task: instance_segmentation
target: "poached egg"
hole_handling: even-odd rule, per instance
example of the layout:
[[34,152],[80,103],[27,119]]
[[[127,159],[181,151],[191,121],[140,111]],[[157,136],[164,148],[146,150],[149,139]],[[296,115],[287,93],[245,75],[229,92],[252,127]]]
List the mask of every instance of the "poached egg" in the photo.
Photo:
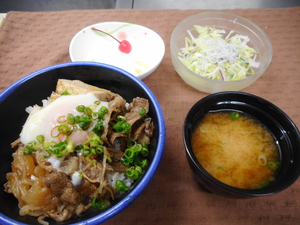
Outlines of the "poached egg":
[[[83,114],[76,110],[76,107],[80,105],[88,106],[94,111],[98,111],[102,106],[109,107],[107,102],[102,102],[102,100],[98,106],[94,103],[99,100],[91,93],[85,93],[87,94],[71,95],[63,95],[55,100],[44,107],[36,108],[31,112],[24,125],[20,134],[20,139],[23,144],[26,145],[31,141],[34,141],[38,135],[44,135],[44,140],[47,142],[52,142],[50,141],[59,142],[66,140],[66,135],[61,134],[57,137],[53,137],[51,134],[52,130],[57,126],[62,124],[58,122],[58,118],[65,116],[69,113],[73,114],[75,116]],[[75,146],[82,143],[86,141],[88,137],[88,135],[94,124],[91,124],[90,129],[86,130],[77,129],[76,131],[73,131],[69,138],[75,145]]]

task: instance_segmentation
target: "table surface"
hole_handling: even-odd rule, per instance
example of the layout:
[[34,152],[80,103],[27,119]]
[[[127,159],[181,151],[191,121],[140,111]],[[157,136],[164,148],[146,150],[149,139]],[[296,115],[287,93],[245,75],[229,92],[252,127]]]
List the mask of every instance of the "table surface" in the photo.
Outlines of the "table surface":
[[[161,225],[170,224],[174,225],[189,224],[217,225],[242,224],[246,225],[255,224],[263,225],[270,224],[300,224],[300,181],[298,180],[289,188],[277,194],[268,197],[245,199],[230,199],[206,192],[203,188],[196,183],[186,160],[181,132],[184,118],[190,108],[199,100],[208,95],[196,90],[184,83],[173,68],[170,57],[170,37],[173,30],[178,23],[185,18],[206,10],[178,10],[104,9],[102,10],[82,10],[59,12],[9,12],[0,30],[0,92],[25,75],[47,66],[70,61],[68,50],[69,44],[73,36],[80,30],[88,25],[104,21],[124,21],[143,25],[157,32],[165,40],[166,52],[161,64],[153,74],[143,80],[156,96],[164,113],[167,131],[167,135],[164,154],[161,162],[153,179],[139,197],[126,209],[103,224],[152,224]],[[300,124],[299,102],[300,90],[299,66],[300,62],[300,7],[287,8],[241,9],[221,10],[248,18],[262,28],[270,38],[273,48],[273,58],[270,66],[261,78],[255,83],[242,91],[260,96],[272,102],[286,112],[299,128]]]

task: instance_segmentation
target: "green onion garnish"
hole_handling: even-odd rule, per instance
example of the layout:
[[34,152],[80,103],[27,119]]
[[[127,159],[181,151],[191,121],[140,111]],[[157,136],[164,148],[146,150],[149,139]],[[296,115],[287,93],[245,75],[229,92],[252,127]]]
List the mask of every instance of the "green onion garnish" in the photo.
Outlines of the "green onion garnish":
[[96,198],[95,196],[92,200],[92,206],[97,209],[100,210],[102,210],[108,207],[111,204],[108,201],[103,199],[102,197],[98,196]]
[[130,124],[126,122],[126,118],[123,116],[118,116],[118,121],[113,127],[114,130],[119,133],[124,134],[129,134],[129,133],[131,129],[131,124]]
[[146,113],[146,109],[144,108],[142,108],[139,113],[140,116],[144,116]]
[[231,112],[230,114],[230,118],[233,120],[235,120],[239,118],[240,116],[241,115],[237,112]]
[[122,181],[121,180],[117,180],[116,183],[116,189],[120,191],[125,192],[129,191],[129,189],[126,184]]

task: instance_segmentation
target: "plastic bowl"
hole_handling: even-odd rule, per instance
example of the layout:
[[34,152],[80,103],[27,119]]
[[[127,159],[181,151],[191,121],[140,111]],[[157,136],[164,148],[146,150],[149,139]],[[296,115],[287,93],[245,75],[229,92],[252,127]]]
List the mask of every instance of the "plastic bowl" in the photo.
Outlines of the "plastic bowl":
[[[198,182],[208,190],[213,193],[222,195],[228,197],[241,198],[266,196],[274,194],[284,190],[290,186],[298,179],[300,172],[300,135],[296,126],[290,118],[280,109],[268,101],[257,96],[241,92],[219,92],[208,96],[198,101],[189,111],[185,119],[183,127],[183,137],[187,159]],[[260,189],[241,189],[230,186],[221,182],[209,174],[201,165],[196,158],[193,152],[190,141],[195,128],[204,115],[210,112],[217,112],[219,111],[238,111],[247,114],[254,118],[266,127],[272,133],[279,148],[281,163],[274,181],[270,182],[270,184]]]
[[[262,29],[249,20],[233,14],[222,12],[206,12],[197,14],[185,19],[177,25],[172,34],[170,44],[172,64],[177,72],[186,83],[200,91],[212,93],[223,91],[238,91],[247,87],[253,83],[263,74],[270,64],[272,57],[272,46],[269,39]],[[196,38],[197,34],[193,26],[196,25],[208,27],[214,26],[219,29],[223,29],[227,32],[233,31],[237,34],[249,36],[250,40],[247,46],[254,48],[258,53],[256,60],[260,63],[259,67],[254,69],[255,74],[247,77],[246,79],[235,81],[226,81],[214,80],[200,76],[189,69],[178,59],[178,54],[181,48],[185,46],[185,37],[189,37],[187,31],[188,29]]]
[[22,127],[28,115],[25,111],[26,107],[36,104],[41,104],[41,100],[47,98],[55,88],[58,79],[77,79],[92,85],[107,89],[119,94],[129,101],[138,96],[149,99],[150,107],[149,116],[152,117],[155,124],[155,130],[149,146],[149,163],[146,171],[143,177],[135,183],[133,189],[127,194],[112,202],[111,206],[103,211],[97,211],[89,210],[83,213],[79,216],[60,223],[53,220],[49,220],[50,225],[63,224],[82,224],[97,225],[111,218],[124,209],[140,195],[153,177],[162,157],[166,137],[164,119],[162,111],[158,102],[151,90],[139,79],[125,71],[113,66],[98,63],[86,62],[80,62],[76,63],[67,63],[51,66],[37,71],[22,78],[3,91],[0,95],[0,119],[2,127],[0,134],[2,138],[0,145],[0,225],[33,224],[38,224],[36,217],[26,216],[20,216],[17,199],[11,194],[5,193],[3,184],[6,183],[6,173],[11,171],[12,154],[14,151],[11,147],[11,143],[18,138]]

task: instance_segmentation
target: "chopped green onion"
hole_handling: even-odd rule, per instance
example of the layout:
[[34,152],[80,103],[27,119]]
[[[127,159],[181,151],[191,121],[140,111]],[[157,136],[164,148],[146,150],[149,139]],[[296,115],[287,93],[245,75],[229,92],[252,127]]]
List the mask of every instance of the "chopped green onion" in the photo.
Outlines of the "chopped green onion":
[[106,160],[109,164],[110,163],[112,162],[112,158],[108,155],[106,156]]
[[126,149],[124,153],[125,157],[130,158],[134,158],[136,155],[136,151],[135,151],[132,149]]
[[101,136],[104,130],[104,128],[103,121],[99,121],[93,128],[92,131],[99,136]]
[[235,120],[239,118],[240,116],[241,115],[237,112],[231,112],[230,114],[230,118],[233,120]]
[[95,149],[96,153],[99,154],[103,154],[104,150],[104,146],[100,145],[97,145]]
[[148,156],[149,153],[147,144],[145,143],[142,144],[141,154],[144,156]]
[[60,142],[50,146],[45,149],[50,152],[56,156],[56,157],[60,158],[64,156],[67,152],[71,152],[75,150],[74,149],[73,142],[69,142],[63,141],[65,142]]
[[104,106],[101,106],[100,110],[99,108],[99,113],[101,113],[103,115],[107,113],[108,113],[108,108]]
[[37,139],[39,143],[43,143],[44,141],[44,135],[39,135],[35,138]]
[[32,151],[30,152],[34,151],[37,151],[40,147],[39,143],[38,145],[36,141],[30,141],[30,143],[29,141],[25,147],[26,149]]
[[60,94],[62,95],[71,95],[69,92],[65,91]]
[[275,179],[275,177],[274,176],[270,176],[269,179],[270,181],[274,181]]
[[58,116],[57,122],[62,123],[66,122],[66,116],[60,116],[59,118]]
[[120,161],[123,165],[128,166],[133,162],[133,158],[122,157],[120,160]]
[[65,124],[62,124],[57,126],[57,131],[58,129],[59,133],[67,134],[69,130],[69,126]]
[[98,196],[96,198],[95,196],[92,200],[92,206],[97,209],[100,210],[102,210],[108,207],[111,204],[108,201],[103,199],[102,197]]
[[134,162],[134,165],[139,166],[142,168],[145,168],[147,164],[148,160],[147,162],[147,159],[142,159],[139,157],[137,157]]
[[90,154],[90,150],[89,146],[85,145],[77,145],[75,149],[78,150],[80,150],[82,155],[84,156],[88,156]]
[[92,164],[93,164],[94,168],[96,168],[97,164],[96,166],[96,162],[94,159],[93,161],[91,157],[93,156],[90,154],[87,156],[86,155],[86,160]]
[[123,116],[118,116],[118,121],[113,127],[113,128],[116,132],[124,134],[128,134],[130,132],[131,128],[131,124],[130,124],[126,122],[126,118]]
[[91,122],[91,118],[86,114],[84,114],[80,116],[80,122],[84,122],[89,123]]
[[267,160],[265,155],[259,155],[258,158],[258,163],[263,166],[265,166],[267,164]]
[[91,148],[95,147],[99,145],[99,141],[95,139],[91,139],[93,140],[90,140],[90,146]]
[[260,189],[262,187],[258,184],[253,184],[252,187],[252,189]]
[[126,175],[131,179],[136,180],[141,174],[144,168],[145,168],[147,164],[147,160],[145,157],[149,155],[148,145],[145,143],[139,144],[134,140],[132,140],[127,143],[127,149],[125,149],[124,156],[125,157],[121,158],[120,162],[126,166],[131,166],[130,168],[126,170]]
[[129,190],[128,186],[123,182],[125,181],[117,180],[116,183],[116,189],[119,191],[125,192],[129,191]]
[[87,115],[91,115],[93,111],[92,110],[90,107],[85,107],[84,109],[84,113]]
[[67,122],[72,125],[75,124],[75,118],[73,114],[69,113],[67,115]]
[[70,152],[68,153],[73,152],[74,152],[75,147],[74,149],[74,144],[71,140],[70,143],[69,141],[66,147],[67,152]]
[[265,187],[269,185],[269,182],[267,181],[263,183],[262,183],[261,187]]
[[100,101],[98,100],[97,100],[93,103],[96,105],[100,105]]
[[144,108],[142,108],[139,113],[140,116],[144,116],[146,113],[146,109]]
[[88,122],[79,122],[79,124],[78,124],[81,129],[84,130],[88,130],[88,129],[90,125],[90,123]]
[[125,173],[126,173],[127,177],[133,180],[136,180],[139,176],[139,171],[138,171],[133,168],[129,168],[131,169],[127,169]]
[[142,168],[140,166],[136,166],[135,169],[138,173],[140,175],[142,172]]
[[51,154],[51,153],[47,151],[47,152],[42,155],[45,157],[45,158],[50,156]]
[[26,149],[23,151],[23,155],[28,155],[32,153],[30,150]]
[[79,123],[80,121],[80,116],[78,115],[76,115],[74,119],[75,121],[75,123]]
[[268,162],[267,163],[268,167],[273,170],[276,170],[278,168],[279,164],[279,162],[276,162],[270,161]]
[[99,113],[97,112],[93,112],[91,116],[93,120],[95,120],[99,119]]
[[76,107],[76,110],[79,112],[84,112],[85,108],[85,106],[84,105],[80,105]]

